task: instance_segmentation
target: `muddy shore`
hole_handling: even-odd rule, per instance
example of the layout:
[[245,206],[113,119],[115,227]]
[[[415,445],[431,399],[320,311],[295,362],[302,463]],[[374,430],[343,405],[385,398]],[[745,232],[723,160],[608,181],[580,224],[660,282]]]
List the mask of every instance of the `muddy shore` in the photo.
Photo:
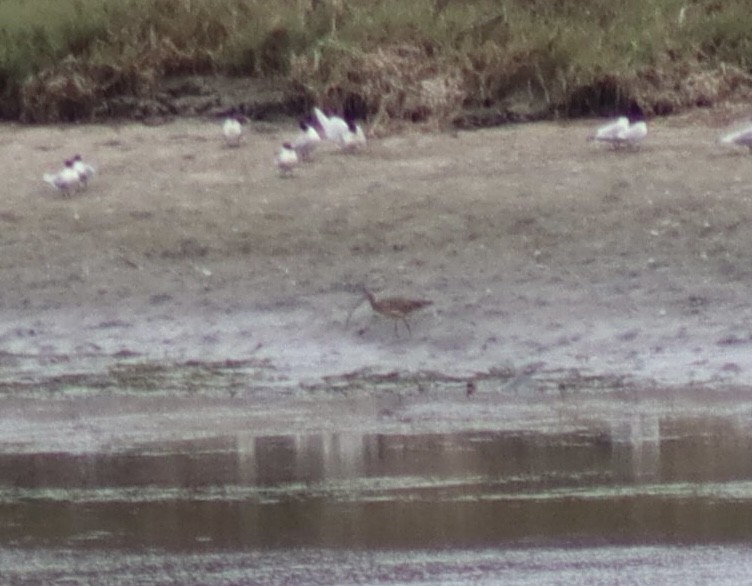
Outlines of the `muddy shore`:
[[[752,267],[748,258],[752,237],[746,227],[752,208],[752,158],[714,143],[729,119],[716,112],[699,111],[687,116],[651,121],[651,136],[637,152],[615,152],[584,140],[594,122],[528,124],[453,134],[408,134],[371,141],[365,153],[345,155],[325,146],[290,179],[280,179],[271,163],[277,145],[295,134],[294,123],[252,124],[240,149],[225,148],[215,120],[183,119],[157,127],[134,123],[51,127],[0,126],[0,151],[8,168],[0,208],[2,250],[0,308],[1,389],[3,402],[56,394],[127,392],[135,401],[143,391],[251,397],[260,392],[264,400],[310,401],[311,394],[367,388],[369,381],[418,389],[446,388],[466,399],[466,382],[474,379],[482,402],[501,389],[556,395],[577,386],[658,390],[662,388],[745,389],[752,380]],[[378,294],[428,298],[434,304],[411,318],[411,336],[362,304],[357,288],[363,282]],[[41,182],[41,175],[78,151],[99,170],[87,191],[64,198]]]

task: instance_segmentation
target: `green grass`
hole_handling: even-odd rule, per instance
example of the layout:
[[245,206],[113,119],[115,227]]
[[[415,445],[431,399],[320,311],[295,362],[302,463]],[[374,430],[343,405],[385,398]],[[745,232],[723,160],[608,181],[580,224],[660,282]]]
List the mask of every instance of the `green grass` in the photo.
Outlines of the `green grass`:
[[[123,82],[112,82],[95,97],[106,98],[113,92],[148,93],[156,89],[155,83],[138,83],[138,76],[155,82],[167,75],[187,73],[216,73],[289,78],[314,99],[358,100],[370,116],[389,111],[394,115],[415,116],[414,109],[385,107],[377,94],[358,96],[359,72],[365,67],[369,75],[399,75],[399,79],[369,83],[370,92],[403,91],[405,100],[419,90],[420,75],[436,75],[443,70],[452,78],[460,76],[464,107],[498,106],[513,98],[541,102],[551,113],[584,112],[615,106],[622,100],[637,98],[650,104],[650,88],[662,92],[679,83],[689,70],[717,71],[732,67],[749,74],[752,68],[752,13],[747,0],[636,0],[621,4],[608,0],[283,0],[40,0],[0,0],[0,115],[13,118],[23,112],[28,99],[22,88],[34,78],[44,79],[64,64],[68,76],[74,69],[92,77],[92,68],[104,67],[123,76]],[[414,68],[405,60],[399,61],[402,72],[382,60],[375,64],[371,57],[377,49],[402,46],[416,49]],[[690,95],[676,101],[678,107],[692,104]],[[33,91],[45,91],[42,82]]]

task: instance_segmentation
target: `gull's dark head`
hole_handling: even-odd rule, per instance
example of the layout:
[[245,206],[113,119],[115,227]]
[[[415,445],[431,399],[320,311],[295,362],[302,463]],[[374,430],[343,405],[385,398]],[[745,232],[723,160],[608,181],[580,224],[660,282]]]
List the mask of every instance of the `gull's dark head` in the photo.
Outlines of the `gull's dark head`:
[[82,158],[80,154],[75,154],[72,160],[74,162],[78,162],[82,161]]
[[641,121],[645,121],[645,116],[644,112],[640,106],[636,101],[631,101],[628,108],[627,112],[627,116],[631,124],[637,122]]

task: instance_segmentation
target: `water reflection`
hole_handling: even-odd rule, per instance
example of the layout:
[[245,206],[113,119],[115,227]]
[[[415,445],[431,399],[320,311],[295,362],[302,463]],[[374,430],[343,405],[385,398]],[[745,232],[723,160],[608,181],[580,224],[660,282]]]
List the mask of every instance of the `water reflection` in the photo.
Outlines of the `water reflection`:
[[660,422],[658,416],[647,414],[636,414],[628,418],[612,422],[610,426],[612,446],[612,468],[617,479],[624,482],[634,481],[639,482],[657,481],[660,477]]
[[85,544],[100,546],[191,548],[202,547],[240,548],[249,547],[332,546],[383,547],[480,546],[515,540],[580,539],[635,541],[666,539],[696,541],[748,538],[752,532],[752,430],[747,420],[712,419],[680,420],[640,414],[567,433],[522,433],[480,432],[449,434],[387,435],[346,432],[257,436],[250,433],[168,444],[142,446],[131,451],[95,454],[0,454],[0,545]]

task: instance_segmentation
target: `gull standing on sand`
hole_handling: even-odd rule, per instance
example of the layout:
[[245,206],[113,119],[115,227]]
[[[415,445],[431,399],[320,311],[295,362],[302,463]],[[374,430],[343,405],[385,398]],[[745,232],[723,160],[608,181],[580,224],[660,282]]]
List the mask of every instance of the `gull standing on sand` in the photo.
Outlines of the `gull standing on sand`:
[[366,138],[362,128],[350,119],[345,119],[335,115],[328,116],[318,108],[314,107],[314,115],[323,132],[326,139],[330,140],[339,146],[343,150],[351,151],[366,146]]
[[722,136],[718,141],[722,144],[733,144],[748,147],[752,154],[752,122],[748,122],[745,126]]
[[309,160],[313,151],[321,141],[321,137],[313,125],[309,124],[302,119],[299,124],[300,132],[291,145],[301,160]]
[[588,140],[606,142],[615,145],[619,144],[622,133],[629,129],[629,120],[625,115],[617,119],[610,122],[597,128],[595,132],[588,137]]
[[625,145],[635,147],[639,145],[647,136],[648,132],[647,125],[645,120],[637,120],[630,123],[628,129],[624,130],[621,135],[621,145]]
[[80,184],[84,190],[88,187],[88,182],[94,175],[96,171],[91,165],[84,163],[80,154],[76,154],[72,160],[74,169],[78,175]]
[[298,164],[299,160],[297,153],[293,147],[289,142],[285,142],[278,152],[275,158],[275,163],[281,176],[291,176],[293,172],[294,167]]
[[74,167],[74,161],[69,159],[65,161],[63,169],[56,173],[44,173],[43,180],[60,191],[65,196],[70,196],[72,190],[78,189],[81,184],[81,180],[79,174]]
[[343,150],[351,151],[366,147],[367,142],[365,134],[360,125],[358,125],[352,120],[347,120],[348,132],[340,136],[340,145]]
[[598,128],[588,139],[608,143],[615,148],[626,146],[636,147],[647,135],[648,131],[642,110],[638,105],[634,104],[630,109],[629,116],[622,116]]
[[243,131],[241,122],[244,120],[244,117],[233,113],[225,119],[222,128],[224,138],[227,146],[232,147],[239,147]]
[[345,120],[335,115],[329,116],[317,107],[314,107],[313,111],[317,122],[321,128],[323,133],[323,137],[330,141],[337,142],[340,135],[349,131],[347,124]]

